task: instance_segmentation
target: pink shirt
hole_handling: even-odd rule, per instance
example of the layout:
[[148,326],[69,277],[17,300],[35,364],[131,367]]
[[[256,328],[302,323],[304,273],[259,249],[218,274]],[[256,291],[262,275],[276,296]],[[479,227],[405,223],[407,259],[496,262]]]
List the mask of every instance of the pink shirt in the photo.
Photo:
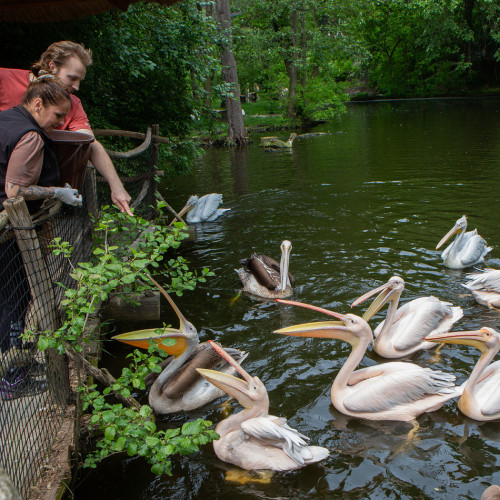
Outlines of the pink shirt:
[[[21,103],[29,83],[29,76],[30,72],[27,70],[0,68],[0,112],[9,109]],[[63,126],[59,128],[63,130],[75,131],[85,129],[92,130],[86,114],[81,103],[80,99],[72,94],[70,94],[71,100],[71,107]]]

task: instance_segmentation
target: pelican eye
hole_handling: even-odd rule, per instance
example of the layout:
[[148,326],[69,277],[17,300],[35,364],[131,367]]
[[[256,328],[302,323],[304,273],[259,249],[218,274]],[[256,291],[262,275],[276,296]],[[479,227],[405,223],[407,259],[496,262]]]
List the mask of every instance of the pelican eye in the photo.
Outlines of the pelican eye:
[[482,331],[481,332],[485,334],[486,337],[490,338],[492,335],[491,331],[487,330],[489,329],[484,328],[480,330]]

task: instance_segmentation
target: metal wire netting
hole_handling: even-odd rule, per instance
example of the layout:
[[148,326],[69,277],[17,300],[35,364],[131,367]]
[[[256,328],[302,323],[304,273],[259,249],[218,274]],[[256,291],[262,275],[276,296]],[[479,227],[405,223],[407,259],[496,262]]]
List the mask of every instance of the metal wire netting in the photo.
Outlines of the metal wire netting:
[[[55,437],[63,421],[70,391],[68,364],[65,357],[52,351],[39,352],[37,348],[37,334],[48,329],[57,329],[62,323],[64,312],[60,305],[66,287],[75,286],[70,274],[73,265],[90,260],[92,249],[92,220],[89,214],[97,215],[100,206],[112,204],[109,188],[105,182],[96,181],[93,167],[88,167],[82,192],[84,202],[82,207],[61,206],[56,214],[53,200],[33,220],[32,226],[16,227],[12,224],[0,232],[0,462],[23,498],[27,498],[43,467]],[[156,185],[154,175],[156,156],[150,146],[133,165],[136,175],[128,179],[121,177],[126,189],[132,197],[136,213],[148,219],[154,212]],[[71,260],[54,254],[50,246],[55,237],[68,242],[74,248]],[[119,173],[123,160],[114,162]],[[131,172],[129,163],[126,171]]]

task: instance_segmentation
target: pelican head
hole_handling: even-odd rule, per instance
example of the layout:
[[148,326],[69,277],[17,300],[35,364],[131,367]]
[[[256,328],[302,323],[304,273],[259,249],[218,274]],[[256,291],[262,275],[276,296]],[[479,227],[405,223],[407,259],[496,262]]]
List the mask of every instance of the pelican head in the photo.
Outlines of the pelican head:
[[375,294],[379,293],[379,295],[372,303],[363,316],[366,321],[370,320],[387,302],[394,301],[399,301],[399,298],[404,289],[405,283],[402,277],[396,276],[392,276],[387,283],[366,293],[358,298],[351,304],[351,308],[363,302]]
[[307,308],[332,316],[340,321],[329,321],[305,323],[291,326],[276,330],[272,333],[302,337],[314,337],[335,339],[339,339],[347,342],[354,347],[358,345],[361,339],[370,342],[372,339],[372,332],[367,322],[362,318],[356,315],[350,313],[345,315],[315,306],[295,301],[277,299],[276,302]]
[[473,331],[463,331],[431,334],[423,339],[425,341],[440,343],[467,345],[474,347],[481,351],[482,354],[493,350],[500,351],[500,333],[492,328],[486,327],[482,327],[481,329]]
[[186,213],[194,208],[195,208],[199,201],[199,197],[196,195],[191,195],[185,205],[178,214],[181,217]]
[[257,377],[253,377],[244,370],[238,362],[216,343],[210,340],[208,341],[212,346],[226,361],[230,363],[243,378],[241,379],[223,372],[202,368],[197,368],[197,372],[215,386],[228,394],[228,395],[237,399],[240,404],[248,410],[256,406],[260,406],[265,413],[269,408],[269,400],[267,391],[261,380]]
[[288,272],[289,272],[289,263],[292,246],[291,242],[288,240],[284,240],[281,244],[280,278],[280,283],[281,291],[284,293],[287,287],[291,287],[291,285]]
[[[113,339],[138,347],[147,349],[149,346],[149,340],[151,339],[158,343],[160,348],[169,354],[177,357],[187,352],[192,352],[199,343],[199,338],[196,329],[192,323],[187,320],[166,291],[149,275],[149,278],[159,289],[171,306],[179,319],[180,324],[178,329],[166,327],[163,331],[158,333],[158,329],[148,329],[130,332],[114,336]],[[166,345],[161,342],[165,339],[171,339],[175,340],[175,345]]]
[[436,250],[440,248],[450,237],[457,233],[461,232],[465,232],[465,231],[467,227],[467,218],[464,214],[462,217],[458,219],[453,227],[440,241],[437,245]]

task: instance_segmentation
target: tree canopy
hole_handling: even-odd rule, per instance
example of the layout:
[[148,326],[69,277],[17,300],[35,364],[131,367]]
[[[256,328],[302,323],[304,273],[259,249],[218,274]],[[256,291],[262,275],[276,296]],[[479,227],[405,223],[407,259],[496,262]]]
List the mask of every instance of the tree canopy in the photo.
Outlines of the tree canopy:
[[[241,93],[256,91],[291,120],[302,122],[328,118],[339,112],[352,93],[365,91],[390,97],[464,95],[485,87],[497,89],[500,76],[500,5],[495,0],[374,0],[231,0],[232,48],[236,60]],[[44,24],[1,24],[2,66],[28,68],[51,42],[63,39],[78,41],[93,50],[94,60],[79,94],[95,128],[143,129],[152,123],[159,123],[163,135],[171,137],[170,159],[188,160],[194,149],[184,140],[196,127],[209,124],[213,116],[211,109],[227,92],[220,55],[227,42],[218,27],[213,8],[217,3],[184,0],[171,7],[139,2],[125,12],[114,11],[76,21]]]

